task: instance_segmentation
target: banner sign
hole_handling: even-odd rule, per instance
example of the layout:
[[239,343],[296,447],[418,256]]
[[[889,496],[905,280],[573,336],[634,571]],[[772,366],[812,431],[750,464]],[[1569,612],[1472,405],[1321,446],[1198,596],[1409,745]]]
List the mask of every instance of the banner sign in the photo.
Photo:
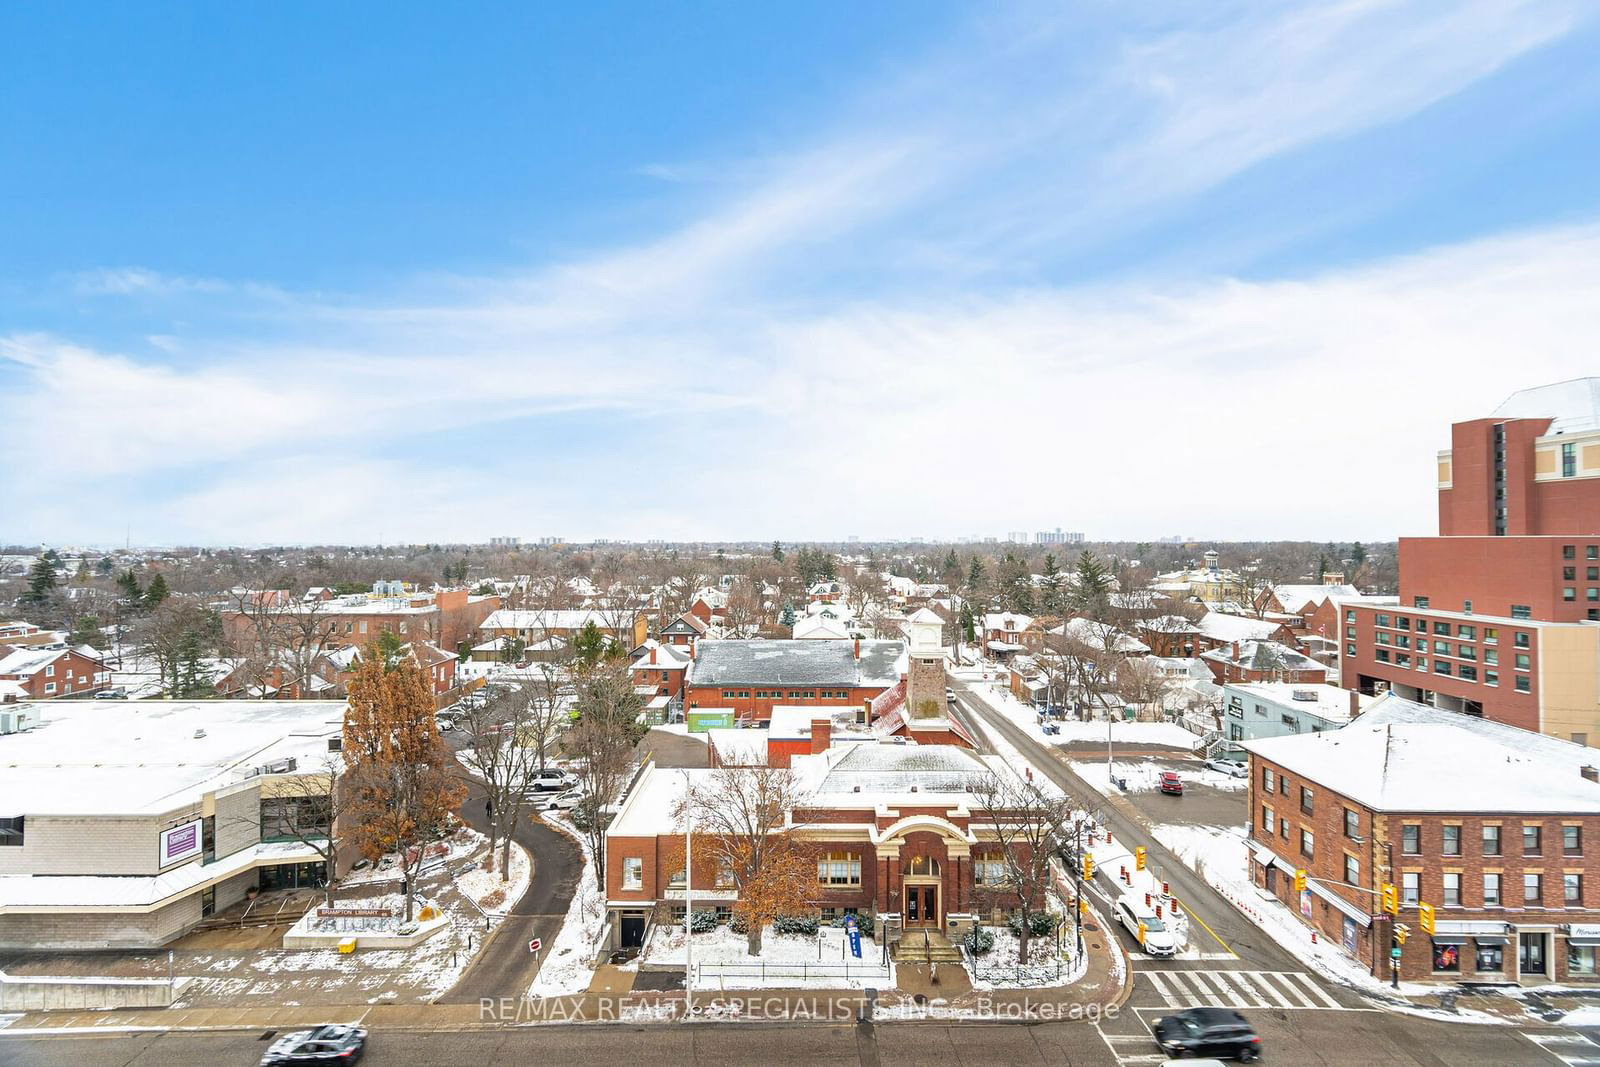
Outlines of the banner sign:
[[159,861],[158,866],[163,868],[196,855],[202,851],[201,820],[196,819],[190,822],[162,831],[159,837]]
[[846,931],[849,939],[850,949],[853,956],[859,959],[862,955],[860,930],[858,923],[853,916],[846,919]]

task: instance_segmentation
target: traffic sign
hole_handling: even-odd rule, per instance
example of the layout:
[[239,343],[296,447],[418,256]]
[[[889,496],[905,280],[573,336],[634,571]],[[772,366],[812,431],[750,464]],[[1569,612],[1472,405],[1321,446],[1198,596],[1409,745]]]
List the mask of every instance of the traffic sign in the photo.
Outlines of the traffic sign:
[[542,940],[539,938],[531,938],[528,943],[528,949],[530,953],[535,953],[539,952],[542,946]]
[[1399,947],[1392,947],[1390,952],[1391,958],[1397,960],[1402,957],[1402,949]]

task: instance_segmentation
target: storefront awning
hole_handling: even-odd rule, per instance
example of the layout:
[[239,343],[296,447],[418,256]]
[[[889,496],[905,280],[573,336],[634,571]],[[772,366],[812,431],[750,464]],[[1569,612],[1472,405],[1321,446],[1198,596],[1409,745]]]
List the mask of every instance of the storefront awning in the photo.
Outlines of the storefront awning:
[[1458,934],[1436,933],[1432,937],[1432,942],[1436,945],[1464,945],[1467,941],[1467,936]]
[[1568,937],[1567,944],[1574,947],[1581,947],[1600,948],[1600,938],[1590,937]]
[[1474,936],[1473,940],[1480,946],[1493,945],[1497,945],[1504,946],[1509,944],[1509,937],[1502,935],[1494,935],[1480,934]]

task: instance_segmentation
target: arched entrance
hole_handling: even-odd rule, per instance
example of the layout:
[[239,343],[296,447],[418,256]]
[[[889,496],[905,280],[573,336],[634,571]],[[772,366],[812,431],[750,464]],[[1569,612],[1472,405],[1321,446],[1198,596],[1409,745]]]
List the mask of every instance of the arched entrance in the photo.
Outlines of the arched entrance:
[[970,850],[972,842],[964,830],[947,820],[933,815],[911,815],[885,828],[877,846],[881,864],[879,909],[896,914],[903,929],[944,932],[950,913],[964,911],[968,903],[963,897],[963,879],[970,878]]

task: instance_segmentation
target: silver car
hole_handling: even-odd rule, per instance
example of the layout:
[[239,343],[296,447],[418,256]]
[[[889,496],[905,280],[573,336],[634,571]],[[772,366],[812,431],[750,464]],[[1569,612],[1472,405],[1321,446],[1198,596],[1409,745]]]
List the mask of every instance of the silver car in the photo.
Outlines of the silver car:
[[1219,758],[1206,760],[1204,766],[1208,769],[1239,778],[1248,777],[1248,768],[1245,763],[1239,761]]

